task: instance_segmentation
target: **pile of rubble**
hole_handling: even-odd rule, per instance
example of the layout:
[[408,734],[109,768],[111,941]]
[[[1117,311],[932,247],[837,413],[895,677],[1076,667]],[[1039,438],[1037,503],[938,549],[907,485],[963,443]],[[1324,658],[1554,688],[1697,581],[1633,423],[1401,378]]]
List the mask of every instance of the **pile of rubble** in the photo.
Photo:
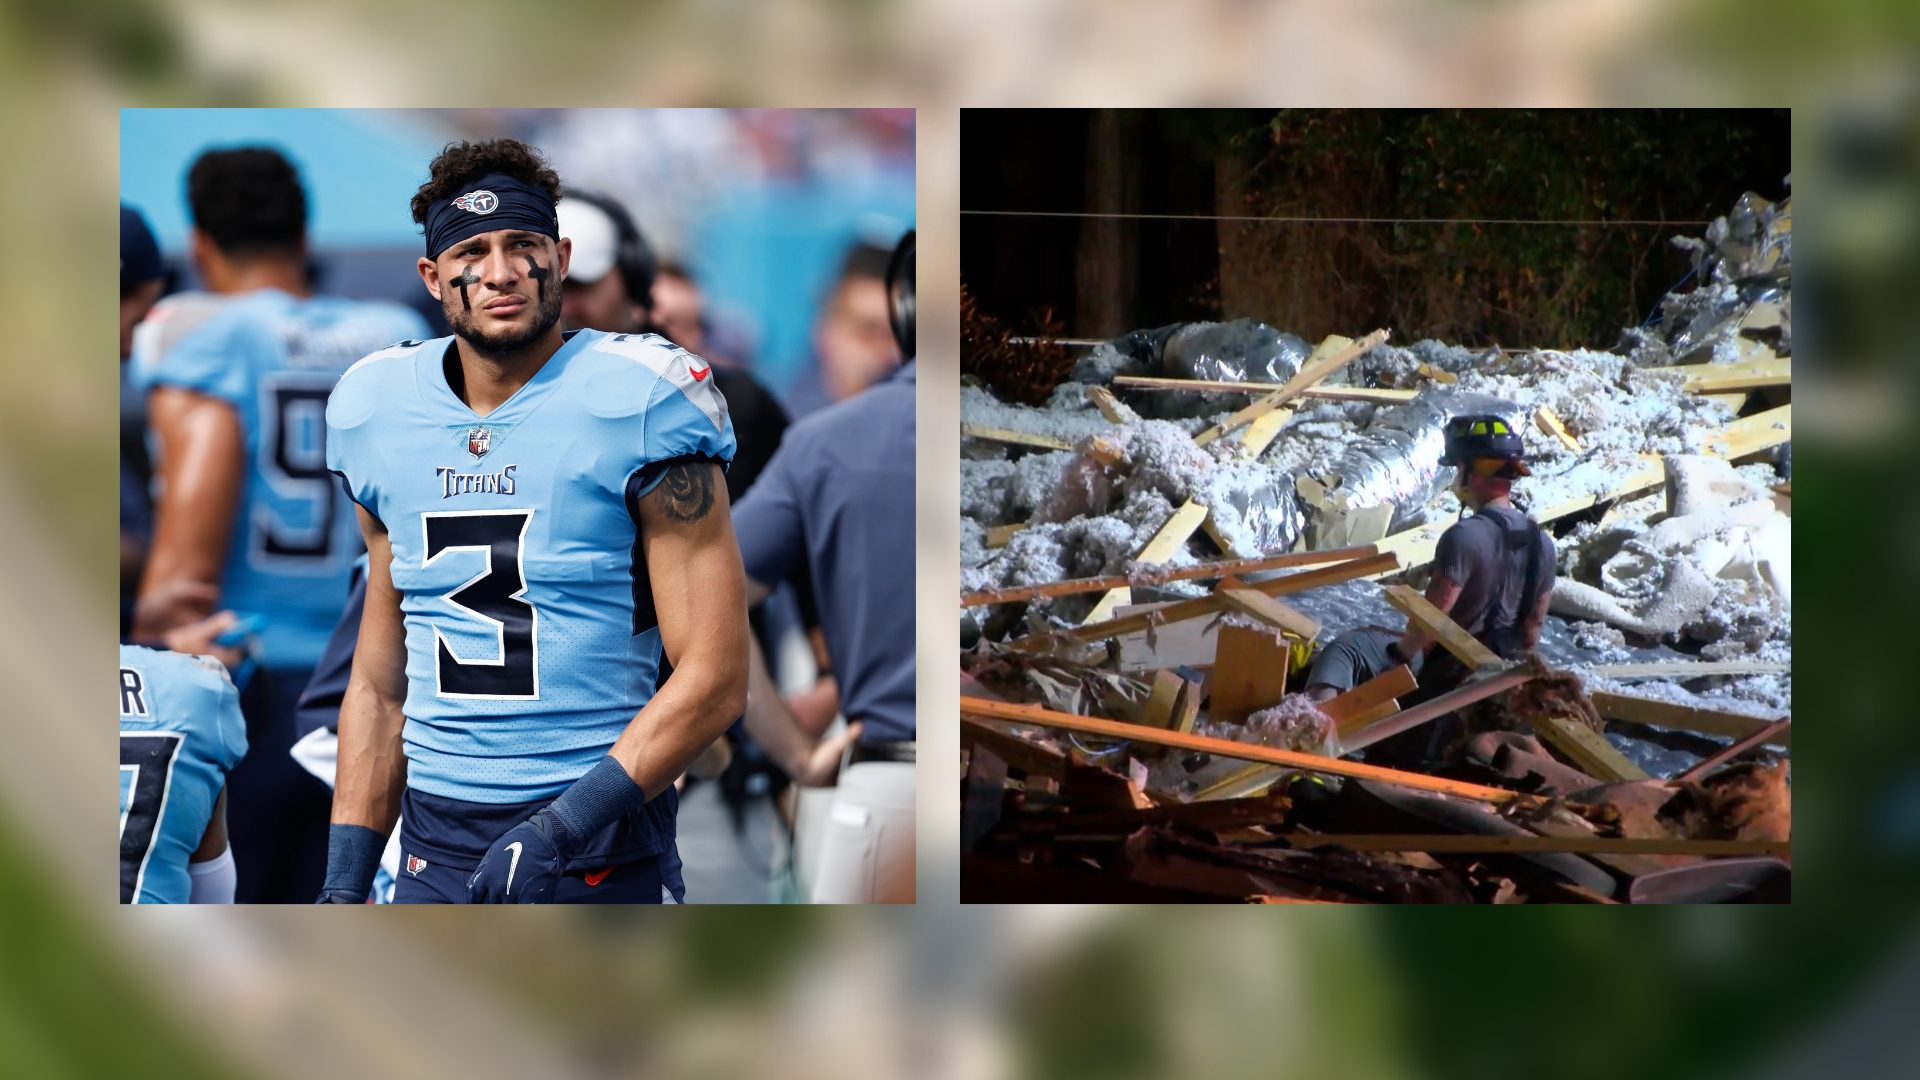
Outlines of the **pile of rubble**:
[[[1715,761],[1725,753],[1778,755],[1790,706],[1790,208],[1749,195],[1696,241],[1694,287],[1666,297],[1657,325],[1626,331],[1618,351],[1478,349],[1333,337],[1317,345],[1247,319],[1140,331],[1090,349],[1042,408],[1005,404],[977,384],[962,388],[962,567],[970,890],[1018,900],[1022,881],[1227,897],[1498,900],[1757,897],[1784,885],[1786,766]],[[1439,454],[1448,417],[1496,411],[1526,433],[1532,474],[1515,485],[1514,503],[1555,532],[1559,564],[1550,619],[1532,668],[1460,705],[1473,731],[1432,774],[1367,766],[1365,745],[1428,721],[1396,703],[1412,689],[1410,674],[1316,705],[1298,694],[1312,649],[1342,631],[1446,616],[1415,606],[1436,539],[1461,513]],[[1770,807],[1764,829],[1686,810],[1758,783]],[[1415,849],[1381,831],[1447,835]],[[1356,839],[1333,855],[1307,834]],[[1514,870],[1559,864],[1559,878]],[[1127,725],[1102,735],[1075,723]]]

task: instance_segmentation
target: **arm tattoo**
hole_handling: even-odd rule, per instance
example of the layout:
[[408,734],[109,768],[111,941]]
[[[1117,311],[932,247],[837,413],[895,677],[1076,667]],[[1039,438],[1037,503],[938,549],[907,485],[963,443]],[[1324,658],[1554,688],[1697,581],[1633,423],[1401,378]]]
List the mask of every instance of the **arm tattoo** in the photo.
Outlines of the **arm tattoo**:
[[522,256],[528,264],[528,274],[537,280],[539,299],[544,302],[547,297],[549,280],[551,276],[551,270],[541,266],[530,256]]
[[465,309],[470,312],[471,306],[468,290],[469,285],[480,283],[480,279],[472,267],[465,267],[459,277],[451,279],[448,283],[459,287]]
[[711,466],[703,462],[680,462],[668,467],[657,487],[657,506],[671,520],[682,523],[697,522],[706,516],[714,504],[714,489]]

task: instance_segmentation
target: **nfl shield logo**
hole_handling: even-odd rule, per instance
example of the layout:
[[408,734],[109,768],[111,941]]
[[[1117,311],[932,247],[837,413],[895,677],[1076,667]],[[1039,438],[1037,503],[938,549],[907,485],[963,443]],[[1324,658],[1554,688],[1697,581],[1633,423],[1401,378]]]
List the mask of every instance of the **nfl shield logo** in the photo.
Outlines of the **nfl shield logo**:
[[427,867],[427,861],[417,856],[409,855],[407,859],[406,869],[409,874],[416,876]]
[[469,430],[467,434],[467,452],[477,458],[482,457],[489,452],[491,432],[489,427],[476,427]]

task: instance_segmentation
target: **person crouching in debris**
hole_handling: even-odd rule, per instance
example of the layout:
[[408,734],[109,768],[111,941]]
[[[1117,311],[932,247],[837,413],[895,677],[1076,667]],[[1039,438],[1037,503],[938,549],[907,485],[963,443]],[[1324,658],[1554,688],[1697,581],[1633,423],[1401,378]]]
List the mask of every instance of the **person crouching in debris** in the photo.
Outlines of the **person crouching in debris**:
[[[1440,536],[1425,598],[1493,652],[1508,660],[1524,657],[1540,640],[1555,577],[1555,547],[1549,532],[1511,505],[1512,481],[1529,474],[1521,436],[1499,415],[1466,415],[1448,421],[1442,464],[1457,467],[1455,490],[1465,510],[1472,511]],[[1337,636],[1317,657],[1309,673],[1307,693],[1317,701],[1328,699],[1405,662],[1419,678],[1419,688],[1403,705],[1430,699],[1458,687],[1472,672],[1449,651],[1434,648],[1434,639],[1412,620],[1402,634],[1370,627]],[[1458,724],[1443,720],[1378,743],[1369,757],[1412,762],[1436,758],[1457,731]]]

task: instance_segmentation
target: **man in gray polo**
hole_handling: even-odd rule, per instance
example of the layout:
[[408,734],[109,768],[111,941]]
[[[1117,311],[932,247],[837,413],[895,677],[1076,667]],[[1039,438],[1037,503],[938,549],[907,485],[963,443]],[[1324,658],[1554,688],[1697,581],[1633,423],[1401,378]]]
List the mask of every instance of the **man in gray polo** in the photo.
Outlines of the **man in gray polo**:
[[[915,636],[915,370],[911,313],[911,232],[895,260],[893,296],[904,282],[906,317],[893,320],[906,363],[880,382],[855,396],[804,417],[785,431],[779,450],[733,512],[752,604],[804,564],[810,571],[844,714],[860,730],[839,777],[812,897],[814,903],[914,902]],[[792,726],[758,663],[750,684],[747,720],[750,733],[779,757],[766,728]]]

